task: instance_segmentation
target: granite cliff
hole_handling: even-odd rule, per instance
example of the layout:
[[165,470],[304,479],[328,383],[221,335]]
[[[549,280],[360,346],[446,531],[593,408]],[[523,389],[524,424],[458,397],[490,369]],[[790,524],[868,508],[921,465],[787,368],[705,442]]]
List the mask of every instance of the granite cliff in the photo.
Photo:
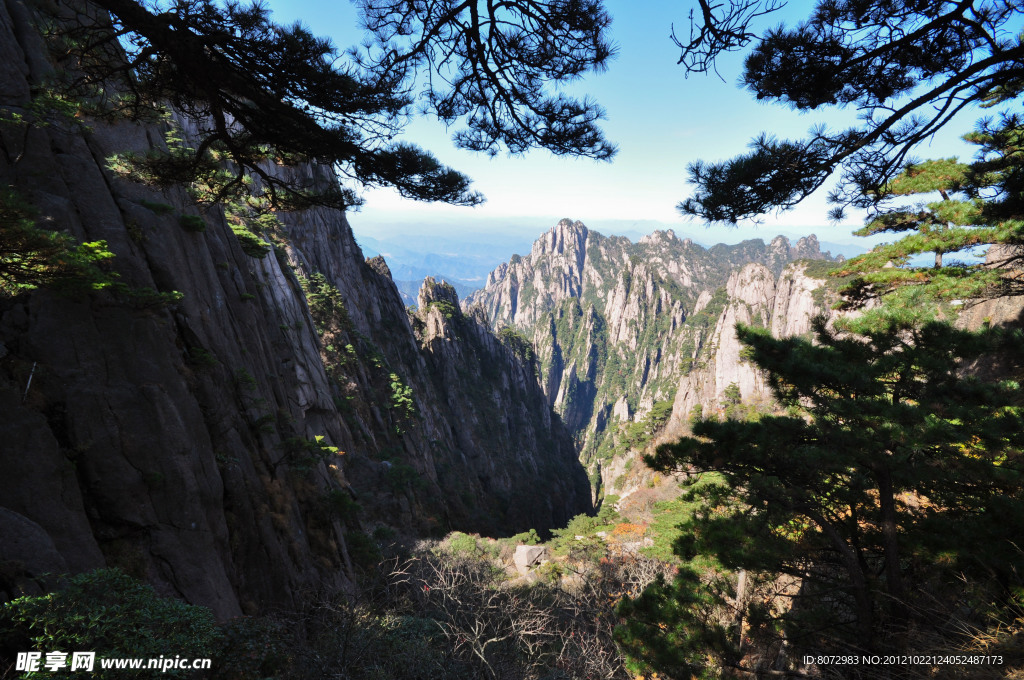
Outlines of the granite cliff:
[[656,232],[634,243],[623,237],[604,237],[579,222],[564,220],[536,241],[529,256],[514,257],[491,273],[486,287],[468,298],[464,308],[482,310],[495,328],[514,327],[530,338],[538,353],[542,382],[549,400],[574,434],[595,488],[614,459],[648,440],[669,421],[682,422],[695,404],[716,409],[727,387],[736,382],[744,400],[766,400],[766,388],[752,369],[743,363],[733,329],[737,322],[762,324],[783,335],[807,333],[811,316],[827,308],[822,279],[805,274],[814,262],[829,259],[812,234],[792,244],[780,235],[767,244],[759,240],[707,249],[670,231]]
[[775,337],[810,336],[812,318],[822,313],[833,314],[829,308],[836,299],[835,285],[829,285],[822,272],[825,268],[806,261],[789,263],[777,276],[763,265],[751,263],[732,273],[725,286],[715,295],[705,295],[695,311],[695,316],[703,314],[708,321],[695,335],[693,361],[689,370],[678,379],[668,430],[682,429],[697,406],[705,413],[722,413],[727,389],[734,385],[735,397],[743,402],[767,406],[771,396],[762,374],[742,358],[742,346],[736,336],[735,327],[737,323],[769,328]]
[[[80,118],[27,123],[18,115],[38,106],[43,86],[55,77],[40,30],[39,6],[6,0],[0,4],[0,184],[28,205],[36,225],[68,234],[78,242],[104,241],[115,256],[106,266],[123,287],[69,296],[44,288],[0,298],[0,570],[0,597],[33,590],[42,574],[116,565],[167,593],[210,607],[221,617],[296,606],[303,590],[350,586],[356,550],[376,528],[426,534],[454,529],[503,533],[557,526],[591,507],[589,490],[566,429],[548,406],[529,362],[460,309],[452,289],[427,281],[416,317],[408,314],[382,259],[364,260],[343,212],[321,208],[280,216],[272,234],[253,227],[245,235],[219,205],[200,210],[183,187],[159,189],[118,179],[107,167],[112,153],[160,147],[171,125],[187,136],[188,122],[111,124]],[[302,166],[276,171],[303,174],[310,183],[333,182],[328,169]]]

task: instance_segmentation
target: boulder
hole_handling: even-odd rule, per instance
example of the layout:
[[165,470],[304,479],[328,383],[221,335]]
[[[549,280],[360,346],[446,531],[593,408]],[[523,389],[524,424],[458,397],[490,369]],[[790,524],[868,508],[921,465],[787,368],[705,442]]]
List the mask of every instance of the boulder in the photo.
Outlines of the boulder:
[[547,549],[543,546],[537,546],[519,545],[516,549],[513,560],[516,568],[520,575],[525,575],[531,567],[540,563],[547,555]]
[[0,507],[0,536],[4,537],[0,545],[0,603],[24,595],[35,595],[43,592],[44,582],[50,580],[53,576],[67,571],[67,565],[48,534],[41,526],[22,515],[6,508]]

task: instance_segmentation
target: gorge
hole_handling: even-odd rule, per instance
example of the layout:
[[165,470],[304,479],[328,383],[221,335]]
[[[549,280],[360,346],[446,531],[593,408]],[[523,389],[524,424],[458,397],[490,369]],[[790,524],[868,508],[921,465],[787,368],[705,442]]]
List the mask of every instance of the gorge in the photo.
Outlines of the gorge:
[[[40,575],[115,566],[168,594],[211,607],[220,618],[295,605],[299,592],[313,585],[344,588],[353,579],[348,543],[366,538],[379,523],[428,536],[454,529],[505,533],[557,525],[591,508],[590,493],[567,431],[549,409],[529,369],[505,346],[459,310],[449,286],[427,283],[420,293],[421,311],[409,317],[382,259],[363,260],[343,211],[320,208],[280,216],[274,238],[215,205],[201,208],[183,187],[156,188],[119,179],[107,167],[112,154],[165,147],[168,129],[188,135],[188,122],[80,124],[47,112],[40,122],[22,122],[54,70],[31,9],[13,0],[0,13],[0,92],[8,117],[0,127],[0,165],[5,217],[66,232],[78,242],[104,242],[114,257],[103,264],[120,285],[97,291],[62,293],[44,287],[0,298],[0,425],[5,473],[0,484],[0,561],[9,566],[2,588],[8,598],[33,586]],[[328,170],[309,165],[280,171],[329,182]],[[344,510],[361,505],[360,516]]]
[[[45,574],[113,566],[223,617],[293,605],[296,593],[313,582],[345,587],[353,577],[349,546],[384,526],[425,536],[457,530],[496,534],[559,527],[595,503],[577,447],[597,484],[596,463],[612,459],[620,428],[675,399],[673,413],[716,400],[732,381],[751,399],[760,389],[728,343],[731,319],[754,317],[801,332],[788,318],[810,315],[814,287],[790,261],[822,257],[812,236],[792,246],[782,239],[706,249],[662,231],[635,243],[590,232],[579,222],[562,221],[535,244],[532,254],[496,269],[485,288],[460,304],[451,286],[428,279],[419,292],[419,310],[407,313],[382,258],[363,259],[344,213],[323,207],[279,215],[271,230],[258,227],[220,206],[199,206],[184,187],[157,188],[119,178],[108,168],[114,155],[166,147],[166,133],[190,136],[189,121],[180,118],[159,124],[66,121],[51,113],[43,124],[7,120],[0,129],[6,213],[88,242],[103,241],[114,256],[104,265],[120,284],[84,294],[38,288],[2,298],[0,312],[4,474],[0,487],[4,541],[1,560],[12,567],[3,587],[9,598]],[[28,8],[12,0],[4,5],[0,86],[8,112],[28,112],[54,70]],[[316,183],[332,182],[326,169],[311,165],[276,170]],[[507,325],[524,332],[535,351],[491,331]],[[772,294],[777,277],[794,292]]]

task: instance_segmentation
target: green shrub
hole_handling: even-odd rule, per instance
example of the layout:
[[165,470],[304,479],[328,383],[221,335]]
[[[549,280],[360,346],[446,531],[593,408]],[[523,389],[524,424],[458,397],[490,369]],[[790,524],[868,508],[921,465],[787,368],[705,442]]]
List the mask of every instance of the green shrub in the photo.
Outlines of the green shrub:
[[362,509],[359,503],[354,500],[349,492],[343,489],[336,489],[328,492],[324,497],[324,506],[328,513],[336,517],[341,521],[344,522],[355,517]]
[[306,296],[307,305],[319,333],[323,334],[331,326],[335,324],[346,330],[351,330],[352,326],[341,293],[335,286],[331,285],[323,274],[317,272],[312,274],[308,278],[299,276],[299,282]]
[[161,292],[150,287],[135,288],[119,281],[111,284],[110,289],[118,295],[122,300],[135,309],[144,310],[151,310],[164,308],[176,304],[182,300],[184,296],[180,291]]
[[533,361],[536,355],[533,346],[527,337],[509,325],[500,329],[497,334],[500,341],[507,347],[522,361],[528,364]]
[[454,304],[447,300],[436,300],[428,303],[427,309],[436,308],[440,311],[443,317],[447,320],[451,320],[462,317],[461,310]]
[[218,652],[213,655],[215,677],[233,680],[247,680],[251,678],[276,678],[284,676],[293,666],[292,652],[293,646],[282,623],[262,618],[248,617],[238,617],[227,622],[221,626],[221,638]]
[[535,545],[539,544],[541,541],[540,537],[535,529],[532,528],[527,531],[512,536],[509,540],[516,544]]
[[[218,648],[221,634],[209,609],[158,596],[152,588],[142,584],[117,569],[101,569],[68,578],[63,589],[44,595],[18,598],[3,605],[1,620],[6,618],[16,633],[27,639],[30,648],[44,651],[96,651],[97,659],[114,657],[156,658],[161,656],[212,657]],[[117,678],[152,677],[152,671],[117,670]],[[102,678],[102,673],[62,673],[61,677]],[[167,677],[183,677],[189,672],[168,670]]]
[[501,557],[503,543],[493,539],[484,538],[478,541],[478,547],[481,555],[490,560],[499,560]]
[[385,475],[389,485],[393,491],[397,493],[406,490],[407,488],[420,489],[424,487],[426,483],[422,477],[416,469],[409,465],[401,462],[394,462],[386,471]]
[[[685,497],[654,503],[653,514],[646,536],[652,540],[652,544],[642,549],[642,553],[648,556],[670,564],[680,562],[674,551],[674,546],[683,533],[680,525],[693,519],[696,513],[701,510],[701,502],[689,500]],[[695,482],[692,488],[699,489],[711,484],[720,484],[723,479],[719,473],[704,473],[699,481]]]
[[475,537],[457,531],[450,534],[444,542],[444,548],[453,555],[458,556],[478,556],[481,552]]
[[364,532],[358,531],[344,533],[349,556],[355,566],[361,569],[370,569],[379,564],[382,558],[381,552],[374,540]]
[[280,447],[285,453],[274,465],[275,468],[282,463],[287,462],[292,469],[303,471],[308,471],[321,462],[326,463],[330,462],[341,453],[338,447],[325,444],[325,436],[317,435],[310,439],[299,437],[289,437],[281,442]]
[[264,240],[241,225],[232,224],[231,228],[239,243],[244,253],[249,256],[260,259],[264,258],[270,250],[271,246]]
[[373,539],[379,543],[385,544],[393,541],[397,536],[397,532],[392,527],[385,525],[380,525],[375,528],[372,533]]
[[401,377],[394,373],[390,373],[389,378],[391,393],[390,401],[391,407],[398,415],[401,419],[406,420],[411,419],[416,413],[416,408],[411,387],[405,384]]
[[610,495],[603,504],[597,516],[582,514],[575,516],[564,529],[556,529],[552,531],[553,537],[549,543],[555,555],[568,555],[573,558],[594,561],[601,557],[606,551],[605,542],[596,534],[600,531],[611,531],[620,518],[609,499],[618,499]]
[[181,215],[179,218],[179,225],[186,231],[194,233],[198,233],[205,232],[206,228],[206,223],[202,217],[195,215]]
[[187,358],[188,363],[197,368],[211,368],[219,364],[217,358],[209,351],[201,347],[192,347],[188,349]]
[[167,215],[174,211],[173,206],[164,203],[154,202],[143,199],[140,201],[140,205],[150,211],[157,215]]
[[0,297],[8,297],[40,287],[47,287],[73,294],[105,289],[114,285],[118,275],[103,270],[101,266],[114,258],[105,241],[79,243],[69,234],[41,229],[36,226],[36,213],[33,207],[20,195],[8,189],[0,191]]
[[241,389],[248,390],[253,390],[257,388],[257,382],[249,370],[245,367],[235,370],[235,376],[236,382]]
[[[396,615],[390,612],[369,611],[365,608],[342,605],[334,609],[334,620],[324,621],[314,643],[318,657],[332,673],[331,677],[344,677],[353,680],[392,680],[410,678],[442,678],[446,680],[476,680],[476,676],[464,673],[453,672],[453,661],[441,629],[435,620],[425,617]],[[344,670],[343,676],[332,675],[339,668]]]
[[[276,418],[271,414],[264,413],[251,422],[254,431],[265,434],[273,434],[276,430]],[[287,440],[281,444],[287,450],[290,442]],[[283,458],[275,464],[275,466],[284,460]]]

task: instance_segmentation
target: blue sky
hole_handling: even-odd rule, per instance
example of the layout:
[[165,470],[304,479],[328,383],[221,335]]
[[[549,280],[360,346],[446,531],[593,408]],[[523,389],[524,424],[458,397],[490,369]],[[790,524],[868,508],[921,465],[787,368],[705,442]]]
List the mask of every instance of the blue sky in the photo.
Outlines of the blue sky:
[[[861,223],[856,214],[839,225],[828,224],[824,190],[787,213],[765,216],[762,226],[742,225],[737,229],[718,227],[710,230],[677,214],[675,204],[687,196],[686,166],[695,159],[718,160],[743,152],[749,140],[763,130],[788,138],[801,137],[813,125],[823,122],[838,127],[855,120],[854,112],[798,113],[783,106],[760,103],[736,85],[741,72],[741,53],[720,60],[718,69],[724,81],[713,74],[687,76],[677,64],[678,50],[668,37],[673,21],[681,35],[687,34],[689,4],[685,2],[605,0],[613,19],[611,37],[620,49],[607,72],[590,76],[568,89],[572,94],[593,96],[609,114],[603,126],[608,138],[619,145],[619,153],[610,163],[553,156],[545,151],[534,151],[522,157],[488,157],[455,149],[443,125],[430,119],[417,119],[407,130],[406,139],[433,151],[442,161],[469,175],[488,201],[475,209],[403,200],[390,190],[365,191],[366,206],[349,217],[357,236],[390,237],[404,233],[470,234],[479,239],[520,231],[531,240],[563,217],[577,218],[598,231],[636,236],[660,228],[670,228],[704,242],[732,242],[753,237],[769,238],[778,232],[794,236],[815,232],[823,241],[860,242],[849,233]],[[275,19],[284,24],[298,20],[342,49],[361,41],[356,10],[350,2],[308,0],[270,0]],[[978,116],[969,114],[940,132],[930,148],[920,149],[919,157],[970,156],[970,149],[958,139]],[[791,2],[789,7],[770,21],[793,23],[806,12],[809,2]]]

